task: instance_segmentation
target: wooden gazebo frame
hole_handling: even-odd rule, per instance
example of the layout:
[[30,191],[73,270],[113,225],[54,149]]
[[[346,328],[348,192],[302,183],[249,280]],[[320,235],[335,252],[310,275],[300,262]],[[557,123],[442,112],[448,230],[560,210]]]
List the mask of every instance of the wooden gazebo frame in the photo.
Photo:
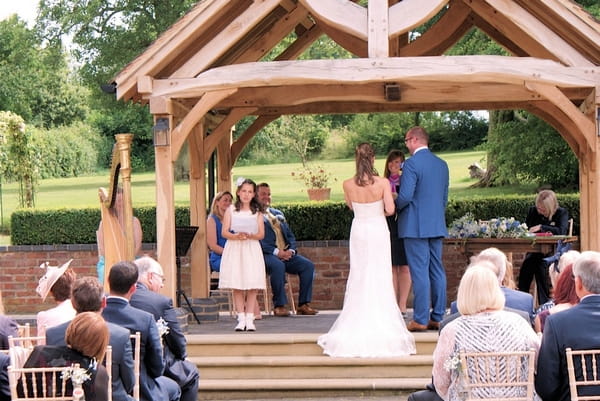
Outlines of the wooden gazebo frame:
[[[365,7],[349,0],[206,0],[200,2],[114,78],[118,99],[148,103],[155,119],[166,118],[169,122],[170,145],[156,148],[157,234],[158,259],[169,276],[167,294],[175,297],[174,163],[187,140],[190,158],[190,224],[201,227],[191,247],[192,297],[208,296],[208,275],[205,232],[206,208],[205,165],[214,151],[217,156],[218,190],[231,189],[231,169],[246,144],[263,127],[281,115],[315,113],[402,112],[409,111],[523,109],[538,115],[557,129],[579,159],[581,202],[581,249],[600,249],[598,200],[600,193],[599,111],[600,101],[600,24],[571,0],[369,0]],[[444,52],[473,27],[480,29],[510,52],[511,56],[442,56]],[[322,35],[327,35],[357,58],[329,60],[298,60],[299,55]],[[293,31],[296,39],[272,61],[259,61]],[[258,118],[234,142],[231,129],[241,119],[249,114]],[[443,15],[419,38],[410,38],[410,31],[426,23],[443,11]]]

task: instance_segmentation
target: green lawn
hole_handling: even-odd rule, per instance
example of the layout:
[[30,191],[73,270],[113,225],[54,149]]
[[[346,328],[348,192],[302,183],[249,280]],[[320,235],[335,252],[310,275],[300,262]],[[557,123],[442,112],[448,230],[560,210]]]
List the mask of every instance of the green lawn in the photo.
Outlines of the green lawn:
[[[41,180],[36,197],[36,208],[73,208],[98,207],[98,187],[108,186],[108,171],[98,175],[72,178]],[[473,151],[441,153],[441,157],[448,162],[450,170],[450,197],[459,198],[505,194],[534,194],[534,185],[495,188],[474,189],[468,187],[476,181],[469,177],[468,166],[475,162],[485,165],[482,161],[485,152]],[[292,179],[291,172],[300,170],[300,163],[294,164],[278,164],[235,167],[233,171],[234,182],[239,177],[251,178],[258,183],[265,181],[270,184],[273,194],[273,203],[308,200],[302,182]],[[132,197],[134,206],[155,205],[155,182],[154,173],[132,173]],[[343,200],[342,181],[353,175],[355,169],[353,159],[331,160],[319,162],[337,178],[332,184],[331,199],[339,201]],[[10,214],[17,208],[18,185],[14,183],[2,184],[2,226],[6,227],[10,219]],[[175,199],[177,204],[184,205],[189,203],[188,182],[178,182],[175,188]],[[376,167],[382,173],[385,157],[381,156],[376,161]],[[0,236],[0,245],[7,245],[9,240],[7,236]]]

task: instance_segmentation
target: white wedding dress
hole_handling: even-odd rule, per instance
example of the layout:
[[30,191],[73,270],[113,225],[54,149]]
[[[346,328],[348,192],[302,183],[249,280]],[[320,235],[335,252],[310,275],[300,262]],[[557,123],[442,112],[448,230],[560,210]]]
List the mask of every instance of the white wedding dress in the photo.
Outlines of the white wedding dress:
[[392,281],[390,239],[384,212],[383,200],[370,203],[353,203],[354,217],[352,224],[349,243],[350,267],[343,307],[341,313],[327,334],[320,336],[318,342],[324,353],[334,357],[397,357],[416,353],[414,337],[407,329],[400,310],[396,302]]

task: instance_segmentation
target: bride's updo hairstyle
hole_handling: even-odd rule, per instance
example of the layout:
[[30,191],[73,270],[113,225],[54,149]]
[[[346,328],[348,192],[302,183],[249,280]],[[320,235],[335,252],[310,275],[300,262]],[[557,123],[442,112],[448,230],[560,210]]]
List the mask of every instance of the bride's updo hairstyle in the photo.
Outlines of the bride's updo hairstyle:
[[356,148],[355,154],[356,168],[355,182],[359,186],[366,186],[374,183],[373,176],[379,175],[378,174],[373,165],[375,153],[372,147],[369,143],[361,143]]

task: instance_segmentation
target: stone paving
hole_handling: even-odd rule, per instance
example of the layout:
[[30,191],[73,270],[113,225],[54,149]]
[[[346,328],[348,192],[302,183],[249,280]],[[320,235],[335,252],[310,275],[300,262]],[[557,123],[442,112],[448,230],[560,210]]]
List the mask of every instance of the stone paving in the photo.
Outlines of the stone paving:
[[[257,329],[256,333],[324,333],[328,332],[330,328],[339,314],[340,310],[324,310],[313,316],[293,315],[286,317],[267,316],[263,314],[263,318],[259,320],[255,320],[255,324]],[[187,334],[228,334],[235,333],[234,328],[236,324],[236,318],[225,312],[221,312],[217,322],[204,322],[200,325],[189,322]],[[413,312],[409,310],[409,314],[405,321],[408,322]],[[240,332],[241,336],[245,332]]]

